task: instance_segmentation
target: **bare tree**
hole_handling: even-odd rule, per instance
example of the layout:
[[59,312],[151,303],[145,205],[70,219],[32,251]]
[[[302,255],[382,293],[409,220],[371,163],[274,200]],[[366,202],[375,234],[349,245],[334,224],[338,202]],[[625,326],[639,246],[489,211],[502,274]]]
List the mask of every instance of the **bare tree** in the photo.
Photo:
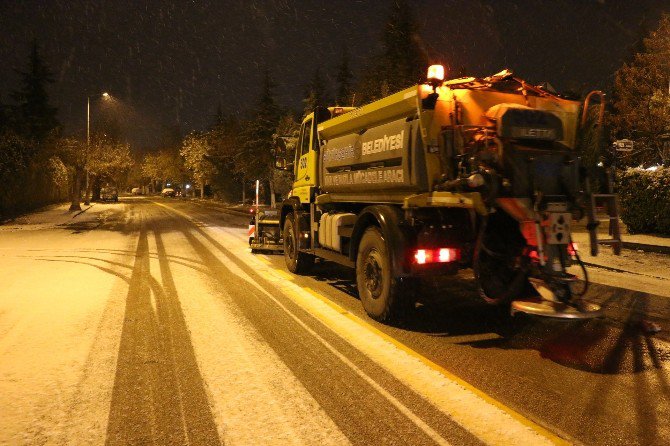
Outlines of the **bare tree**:
[[214,148],[210,143],[206,134],[192,133],[183,140],[180,154],[184,160],[184,165],[188,171],[192,174],[193,178],[200,188],[200,197],[204,199],[204,190],[206,185],[210,183],[217,170],[208,157],[212,155]]

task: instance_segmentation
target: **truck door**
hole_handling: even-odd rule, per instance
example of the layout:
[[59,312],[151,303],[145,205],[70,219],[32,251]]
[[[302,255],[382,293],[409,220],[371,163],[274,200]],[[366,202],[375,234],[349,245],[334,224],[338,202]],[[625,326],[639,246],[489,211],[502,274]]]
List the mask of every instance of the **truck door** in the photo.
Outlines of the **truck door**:
[[314,149],[313,145],[318,144],[317,138],[315,134],[314,123],[312,115],[303,122],[300,133],[299,144],[296,151],[297,162],[295,168],[295,178],[293,195],[299,197],[301,203],[310,203],[310,189],[316,185],[316,175],[317,153]]

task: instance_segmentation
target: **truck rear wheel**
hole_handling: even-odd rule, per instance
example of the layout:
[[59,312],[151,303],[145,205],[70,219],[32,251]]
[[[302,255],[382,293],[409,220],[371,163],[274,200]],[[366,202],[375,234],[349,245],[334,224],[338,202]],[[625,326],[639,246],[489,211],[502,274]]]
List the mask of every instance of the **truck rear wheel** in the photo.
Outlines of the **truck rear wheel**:
[[518,228],[518,223],[505,213],[494,214],[483,228],[477,242],[473,262],[473,270],[479,294],[483,300],[492,305],[508,305],[512,300],[522,297],[528,285],[527,274],[517,263],[516,259],[521,256],[525,241]]
[[286,264],[289,271],[296,274],[305,274],[310,270],[314,262],[314,256],[299,251],[299,231],[294,221],[292,216],[288,215],[284,225],[283,237],[284,243],[284,255]]
[[358,251],[356,266],[356,280],[360,299],[367,314],[372,318],[381,322],[388,322],[400,316],[406,307],[404,298],[401,291],[402,287],[399,279],[393,277],[390,260],[385,242],[379,228],[372,226],[367,229],[362,236]]

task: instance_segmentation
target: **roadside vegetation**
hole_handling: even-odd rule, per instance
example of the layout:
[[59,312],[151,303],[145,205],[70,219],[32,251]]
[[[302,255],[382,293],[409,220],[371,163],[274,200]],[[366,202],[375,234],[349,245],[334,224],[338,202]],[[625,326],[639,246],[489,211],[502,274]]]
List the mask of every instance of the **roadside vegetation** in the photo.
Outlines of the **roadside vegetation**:
[[57,119],[57,109],[51,106],[47,90],[53,82],[52,73],[41,57],[38,44],[34,41],[26,69],[20,73],[21,81],[19,88],[10,95],[14,103],[8,105],[0,104],[0,186],[0,221],[44,205],[69,199],[72,210],[79,210],[82,198],[98,193],[102,183],[124,184],[133,164],[129,145],[102,132],[94,132],[88,145],[85,139],[63,135],[62,127]]
[[619,174],[619,195],[622,212],[621,218],[626,225],[630,233],[653,233],[670,235],[670,168],[660,168],[654,171],[629,168]]

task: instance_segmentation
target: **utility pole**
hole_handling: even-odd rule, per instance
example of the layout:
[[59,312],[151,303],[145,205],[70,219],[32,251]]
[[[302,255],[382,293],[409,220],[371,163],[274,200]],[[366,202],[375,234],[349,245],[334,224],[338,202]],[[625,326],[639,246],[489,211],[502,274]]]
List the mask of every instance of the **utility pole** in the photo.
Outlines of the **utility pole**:
[[89,172],[87,164],[88,162],[88,157],[90,149],[90,95],[87,98],[87,135],[86,150],[85,161],[86,177],[85,194],[84,205],[90,205],[89,194]]
[[[90,94],[87,98],[87,130],[86,151],[85,162],[87,166],[88,158],[90,150]],[[85,165],[86,173],[86,179],[85,192],[84,205],[90,205],[89,188],[89,169]],[[105,92],[99,95],[106,99],[110,98],[109,93]]]

